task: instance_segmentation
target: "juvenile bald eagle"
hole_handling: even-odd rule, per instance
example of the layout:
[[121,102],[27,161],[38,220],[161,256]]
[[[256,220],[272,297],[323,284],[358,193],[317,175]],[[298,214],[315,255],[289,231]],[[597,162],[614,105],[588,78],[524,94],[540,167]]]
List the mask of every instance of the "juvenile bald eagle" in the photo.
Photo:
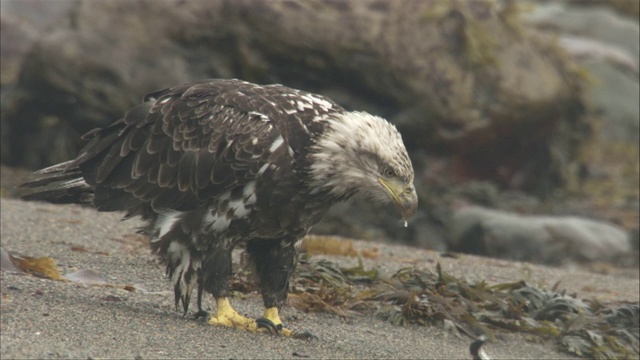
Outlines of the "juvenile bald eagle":
[[[216,313],[210,316],[208,323],[256,331],[263,328],[289,336],[295,333],[283,328],[278,312],[287,297],[289,281],[297,261],[296,244],[333,204],[358,196],[364,196],[377,202],[394,202],[405,220],[416,213],[417,199],[413,184],[413,169],[400,135],[393,125],[381,118],[362,112],[348,112],[328,98],[278,85],[261,86],[238,80],[206,80],[188,83],[150,94],[112,125],[91,131],[82,137],[88,142],[75,159],[36,172],[37,178],[24,186],[42,188],[24,198],[66,203],[91,202],[100,211],[126,211],[126,217],[140,216],[150,224],[144,231],[151,237],[151,248],[165,263],[175,291],[175,301],[187,314],[192,290],[197,289],[197,309],[202,313],[202,296],[205,291],[214,295],[217,305]],[[240,315],[230,306],[228,284],[232,268],[232,248],[243,242],[259,278],[265,309],[262,319],[253,320]]]

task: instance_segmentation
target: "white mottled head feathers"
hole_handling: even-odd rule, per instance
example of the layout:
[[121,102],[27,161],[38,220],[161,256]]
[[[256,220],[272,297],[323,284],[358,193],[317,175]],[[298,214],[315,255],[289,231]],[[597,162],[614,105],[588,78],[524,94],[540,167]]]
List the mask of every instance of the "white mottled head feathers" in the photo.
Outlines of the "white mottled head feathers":
[[382,177],[393,177],[408,185],[412,184],[414,177],[413,168],[400,134],[394,126],[384,119],[364,112],[345,112],[331,115],[322,120],[327,121],[327,128],[315,142],[312,148],[311,176],[314,186],[327,189],[335,196],[365,195],[375,200],[388,201],[388,195],[383,191],[378,179]]

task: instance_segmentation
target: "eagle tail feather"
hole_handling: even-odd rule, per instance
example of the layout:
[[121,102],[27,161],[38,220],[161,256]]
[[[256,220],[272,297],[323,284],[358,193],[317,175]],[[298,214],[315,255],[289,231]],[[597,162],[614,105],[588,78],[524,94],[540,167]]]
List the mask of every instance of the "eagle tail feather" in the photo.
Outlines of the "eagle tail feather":
[[34,172],[34,175],[57,174],[66,173],[71,165],[75,160],[71,160],[50,166],[46,168],[41,169]]
[[68,161],[34,172],[35,178],[32,180],[24,183],[19,187],[38,189],[20,197],[24,200],[42,200],[54,203],[91,203],[93,200],[94,190],[88,185],[79,169],[75,168],[69,169],[70,161]]

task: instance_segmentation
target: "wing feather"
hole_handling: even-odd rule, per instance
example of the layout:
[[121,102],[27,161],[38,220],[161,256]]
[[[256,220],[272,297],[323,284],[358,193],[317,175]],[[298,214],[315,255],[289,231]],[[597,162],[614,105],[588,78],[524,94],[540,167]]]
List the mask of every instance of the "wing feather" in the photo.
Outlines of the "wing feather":
[[113,170],[119,165],[123,158],[120,155],[120,150],[124,142],[124,138],[118,138],[113,145],[108,151],[106,155],[100,164],[97,169],[95,181],[98,184],[105,182],[106,178],[111,175]]
[[[304,93],[278,85],[260,86],[236,80],[208,80],[186,84],[147,95],[143,103],[134,107],[120,120],[108,127],[87,133],[84,138],[90,141],[68,168],[80,168],[88,183],[96,188],[96,206],[111,210],[128,210],[140,208],[141,203],[148,203],[155,209],[193,210],[227,191],[236,189],[259,176],[259,170],[269,162],[276,162],[282,167],[288,163],[293,166],[310,144],[314,117],[333,111],[343,111],[338,105],[318,95],[301,103]],[[270,149],[275,141],[280,138],[295,155],[293,159],[285,149]],[[312,106],[314,101],[324,106]]]
[[170,164],[166,162],[162,162],[159,167],[158,177],[157,181],[157,185],[164,188],[174,187],[177,183],[177,173],[178,167]]

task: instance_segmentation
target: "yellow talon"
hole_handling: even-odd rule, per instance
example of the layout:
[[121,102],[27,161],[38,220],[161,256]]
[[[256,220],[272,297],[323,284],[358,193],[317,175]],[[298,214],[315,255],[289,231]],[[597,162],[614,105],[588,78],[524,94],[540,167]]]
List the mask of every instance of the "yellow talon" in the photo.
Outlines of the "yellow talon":
[[229,300],[225,297],[216,299],[217,308],[215,315],[211,315],[208,321],[209,325],[213,325],[231,327],[254,332],[258,330],[255,320],[247,318],[237,313],[230,304]]
[[215,315],[211,315],[208,320],[209,325],[230,327],[253,332],[267,332],[271,333],[275,330],[279,334],[283,336],[298,338],[303,338],[308,339],[315,337],[308,333],[297,334],[290,330],[282,327],[282,322],[277,308],[273,307],[265,309],[262,319],[256,320],[247,318],[237,313],[230,304],[229,300],[225,297],[216,299],[217,307]]
[[279,326],[277,325],[282,325],[282,321],[279,317],[279,313],[277,307],[273,307],[265,309],[263,316],[263,318],[270,320],[274,325]]
[[281,335],[289,337],[294,333],[290,329],[283,328],[281,318],[280,320],[279,313],[277,307],[266,308],[263,314],[263,319],[269,320],[276,328],[279,328],[279,332]]

